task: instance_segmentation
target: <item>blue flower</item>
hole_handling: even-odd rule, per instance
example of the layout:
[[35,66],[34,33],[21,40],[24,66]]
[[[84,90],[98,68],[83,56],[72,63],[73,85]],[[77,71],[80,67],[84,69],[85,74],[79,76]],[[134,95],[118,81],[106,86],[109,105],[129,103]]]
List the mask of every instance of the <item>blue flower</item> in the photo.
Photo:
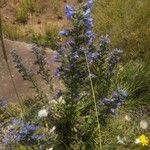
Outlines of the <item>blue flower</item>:
[[85,16],[86,18],[91,16],[91,9],[87,9],[84,14],[84,18]]
[[94,41],[94,37],[90,37],[87,41],[88,42],[86,42],[88,46],[92,45]]
[[111,99],[105,98],[101,100],[101,103],[107,107],[106,110],[110,110],[108,112],[114,115],[116,114],[117,109],[121,107],[124,103],[128,95],[128,93],[124,90],[120,90],[122,89],[115,91],[113,94]]
[[93,0],[87,0],[87,6],[88,8],[92,8],[93,4]]
[[75,44],[76,43],[72,40],[70,40],[66,42],[66,45],[70,46],[74,46]]
[[109,36],[107,35],[103,36],[101,36],[100,40],[100,44],[103,45],[109,44],[110,42]]
[[89,52],[88,56],[88,60],[90,64],[91,64],[98,59],[100,55],[99,54],[98,52]]
[[19,118],[13,118],[12,121],[12,125],[15,126],[21,126],[19,125],[23,126],[24,124],[23,120]]
[[[24,122],[22,119],[14,118],[12,121],[12,128],[9,129],[6,133],[4,137],[3,142],[5,145],[10,144],[16,143],[20,142],[25,144],[28,145],[33,145],[37,143],[37,140],[39,140],[39,138],[35,139],[34,137],[34,139],[32,138],[35,134],[39,128],[40,127],[35,124],[33,124],[28,122]],[[38,134],[37,136],[41,137],[40,140],[43,137],[42,134]]]
[[86,31],[85,35],[90,38],[90,37],[94,37],[94,32],[91,30],[87,30],[89,31]]
[[54,62],[61,62],[61,58],[60,60],[61,57],[59,53],[54,53],[53,58],[54,58]]
[[85,22],[87,26],[89,29],[93,27],[93,18],[91,17],[89,17],[85,19]]
[[102,99],[101,103],[104,105],[108,105],[112,104],[112,100],[107,98],[103,98],[105,99]]
[[72,19],[73,16],[75,12],[74,13],[74,8],[72,6],[68,5],[66,5],[65,12],[66,10],[66,15],[68,19]]
[[77,52],[73,52],[75,53],[72,53],[72,58],[76,60],[78,57],[79,59],[79,56]]
[[56,68],[55,72],[55,76],[60,77],[64,74],[64,72],[62,68]]
[[70,30],[66,30],[68,29],[61,31],[60,30],[59,35],[63,36],[67,36],[70,35]]

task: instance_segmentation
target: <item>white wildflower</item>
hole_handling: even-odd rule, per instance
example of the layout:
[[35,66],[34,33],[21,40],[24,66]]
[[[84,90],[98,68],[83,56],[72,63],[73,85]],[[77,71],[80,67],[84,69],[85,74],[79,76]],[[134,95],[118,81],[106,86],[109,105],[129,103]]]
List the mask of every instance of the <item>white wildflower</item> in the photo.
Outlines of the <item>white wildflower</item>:
[[125,144],[125,142],[123,142],[127,139],[123,138],[121,140],[120,136],[117,136],[117,141],[118,139],[117,143],[121,144]]
[[9,130],[14,128],[14,125],[10,125],[6,128]]
[[48,112],[47,109],[41,109],[38,113],[38,117],[40,118],[47,117],[48,116]]
[[65,104],[65,99],[64,101],[63,96],[60,96],[58,100],[59,103]]
[[48,148],[50,149],[46,149],[49,150],[53,150],[53,148]]
[[140,128],[145,129],[149,128],[148,127],[148,125],[147,121],[143,120],[141,121],[140,122]]
[[56,128],[54,125],[50,131],[50,133],[54,132]]
[[58,103],[55,99],[53,99],[49,101],[49,104],[54,104],[54,105]]
[[131,117],[127,115],[125,115],[125,120],[127,121],[131,121]]
[[140,139],[136,139],[135,142],[135,144],[139,144],[140,143]]

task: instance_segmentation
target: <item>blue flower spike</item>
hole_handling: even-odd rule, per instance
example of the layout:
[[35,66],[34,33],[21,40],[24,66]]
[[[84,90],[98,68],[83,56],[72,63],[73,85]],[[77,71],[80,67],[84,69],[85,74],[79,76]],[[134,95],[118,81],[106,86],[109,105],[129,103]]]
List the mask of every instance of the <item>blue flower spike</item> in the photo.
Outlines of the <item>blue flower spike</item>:
[[69,18],[69,20],[73,18],[75,11],[74,13],[74,8],[72,6],[68,5],[67,4],[65,9],[67,18],[68,20]]

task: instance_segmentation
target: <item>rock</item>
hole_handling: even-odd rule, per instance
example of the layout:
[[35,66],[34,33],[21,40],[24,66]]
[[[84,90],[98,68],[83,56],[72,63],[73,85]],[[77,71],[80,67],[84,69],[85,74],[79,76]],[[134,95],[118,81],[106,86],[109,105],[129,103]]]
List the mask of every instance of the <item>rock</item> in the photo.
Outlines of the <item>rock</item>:
[[[32,45],[24,42],[19,42],[7,40],[5,40],[5,44],[9,61],[9,64],[14,78],[15,84],[17,88],[19,95],[23,98],[30,97],[28,96],[33,96],[35,93],[33,89],[29,88],[31,85],[28,81],[24,81],[22,78],[21,74],[19,74],[16,68],[11,55],[11,51],[14,49],[16,49],[18,53],[22,56],[23,60],[24,61],[26,66],[27,66],[33,70],[33,72],[36,72],[37,66],[34,65],[34,56],[31,52],[31,49]],[[8,71],[6,66],[6,62],[4,60],[2,52],[1,45],[0,46],[0,84],[0,97],[6,97],[11,101],[16,101],[16,97],[12,84]],[[45,52],[46,54],[46,58],[48,61],[50,72],[54,76],[55,68],[59,65],[54,62],[53,57],[54,51],[51,50],[47,48]],[[43,90],[47,91],[45,83],[38,74],[35,77],[37,80],[40,86]],[[54,78],[54,85],[55,89],[59,88],[62,86],[61,82]]]

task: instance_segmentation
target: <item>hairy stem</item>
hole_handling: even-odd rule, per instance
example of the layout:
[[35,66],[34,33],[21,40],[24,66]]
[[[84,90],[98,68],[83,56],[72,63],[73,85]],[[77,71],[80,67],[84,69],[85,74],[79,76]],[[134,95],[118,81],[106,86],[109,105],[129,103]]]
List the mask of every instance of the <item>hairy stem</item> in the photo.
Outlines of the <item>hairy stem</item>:
[[90,83],[92,94],[93,99],[94,101],[95,113],[97,121],[99,134],[99,149],[102,150],[102,143],[101,140],[102,142],[101,136],[101,132],[99,120],[98,114],[98,110],[97,106],[95,93],[92,79],[91,74],[91,73],[88,61],[86,50],[84,51],[85,55],[87,68],[89,76]]
[[22,101],[19,96],[15,83],[13,79],[13,77],[8,61],[8,59],[5,47],[3,35],[2,20],[1,13],[1,9],[0,12],[0,38],[2,50],[3,54],[7,67],[11,80],[13,86],[17,99],[23,113],[23,108]]

